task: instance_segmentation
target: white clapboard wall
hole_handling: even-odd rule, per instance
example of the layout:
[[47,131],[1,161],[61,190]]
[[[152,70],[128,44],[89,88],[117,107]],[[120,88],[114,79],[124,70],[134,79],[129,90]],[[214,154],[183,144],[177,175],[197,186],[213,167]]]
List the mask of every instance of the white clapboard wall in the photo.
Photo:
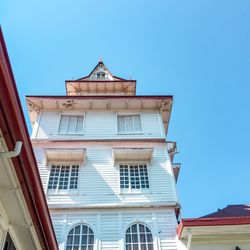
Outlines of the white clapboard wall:
[[132,224],[136,222],[142,223],[148,226],[152,233],[154,240],[154,246],[156,250],[177,250],[176,225],[175,213],[173,209],[147,209],[143,209],[111,210],[92,210],[70,212],[66,211],[60,212],[53,212],[51,213],[56,235],[60,248],[60,250],[65,249],[65,245],[67,241],[67,235],[71,228],[80,223],[83,223],[91,227],[95,236],[95,249],[98,250],[124,249],[124,240],[126,229]]
[[[44,190],[47,195],[47,200],[50,207],[58,207],[68,206],[66,207],[82,206],[86,207],[91,206],[121,206],[128,205],[128,206],[153,204],[166,205],[177,201],[175,182],[171,165],[164,142],[162,145],[154,147],[153,156],[151,162],[147,164],[150,188],[147,192],[135,193],[129,193],[129,194],[120,192],[119,183],[119,164],[114,162],[112,155],[112,146],[93,146],[86,149],[87,158],[84,164],[80,165],[78,185],[78,188],[76,192],[72,194],[48,194],[47,190],[47,186],[50,170],[50,164],[47,165],[45,149],[35,146],[34,150],[37,161]],[[82,143],[82,147],[84,147],[85,143]]]
[[155,138],[160,138],[165,139],[165,134],[163,128],[161,115],[157,112],[139,112],[133,114],[140,114],[142,127],[142,133],[122,135],[117,133],[117,112],[74,112],[70,114],[84,115],[84,129],[83,134],[79,135],[72,135],[74,134],[67,135],[63,135],[58,133],[58,129],[60,121],[61,114],[65,114],[61,112],[50,112],[44,111],[40,113],[40,114],[32,132],[31,139],[118,139]]

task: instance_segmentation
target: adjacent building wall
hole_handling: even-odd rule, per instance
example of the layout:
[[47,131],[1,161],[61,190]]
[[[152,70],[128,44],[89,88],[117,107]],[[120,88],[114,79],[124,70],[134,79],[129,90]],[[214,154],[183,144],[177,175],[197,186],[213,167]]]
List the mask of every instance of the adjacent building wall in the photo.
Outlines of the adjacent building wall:
[[231,240],[229,236],[228,239],[226,239],[222,241],[212,242],[209,240],[197,243],[195,242],[192,243],[191,248],[190,250],[236,250],[237,245],[241,250],[246,250],[250,249],[250,239],[248,240]]

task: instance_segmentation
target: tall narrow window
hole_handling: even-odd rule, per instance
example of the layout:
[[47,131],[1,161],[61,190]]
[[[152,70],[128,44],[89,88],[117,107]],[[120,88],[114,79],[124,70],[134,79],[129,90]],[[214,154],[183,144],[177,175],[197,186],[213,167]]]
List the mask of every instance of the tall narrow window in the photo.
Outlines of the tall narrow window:
[[93,250],[94,248],[94,235],[93,231],[89,226],[82,224],[80,225],[78,225],[71,229],[71,230],[68,235],[67,239],[66,250]]
[[149,188],[149,182],[147,169],[147,165],[143,164],[134,165],[127,165],[124,164],[120,165],[120,187],[121,191],[130,192],[137,191],[141,190],[141,191],[150,189]]
[[126,230],[125,240],[126,250],[153,250],[153,239],[152,234],[149,228],[145,225],[140,223],[137,223],[132,225]]
[[79,166],[77,165],[52,165],[49,180],[48,186],[48,190],[56,191],[56,192],[73,190],[77,189],[78,183],[78,178]]
[[61,115],[60,124],[59,123],[59,128],[58,132],[61,134],[82,134],[83,132],[83,126],[84,118],[83,116],[67,115]]
[[140,115],[119,115],[117,119],[118,134],[119,133],[139,133],[142,131]]

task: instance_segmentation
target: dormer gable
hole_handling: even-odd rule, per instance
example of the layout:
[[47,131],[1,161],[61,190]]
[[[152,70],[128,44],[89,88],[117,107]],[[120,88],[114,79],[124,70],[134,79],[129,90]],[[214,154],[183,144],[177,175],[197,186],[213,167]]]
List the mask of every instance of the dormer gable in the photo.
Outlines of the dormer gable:
[[135,95],[136,84],[136,80],[128,80],[113,75],[105,65],[101,59],[98,63],[90,73],[90,74],[84,77],[80,78],[76,80],[66,80],[66,91],[67,95],[81,95],[79,96],[88,95]]
[[125,79],[118,77],[112,75],[112,74],[105,65],[101,59],[88,76],[83,77],[77,80],[79,80],[79,81],[83,80],[102,81],[121,81],[125,80]]

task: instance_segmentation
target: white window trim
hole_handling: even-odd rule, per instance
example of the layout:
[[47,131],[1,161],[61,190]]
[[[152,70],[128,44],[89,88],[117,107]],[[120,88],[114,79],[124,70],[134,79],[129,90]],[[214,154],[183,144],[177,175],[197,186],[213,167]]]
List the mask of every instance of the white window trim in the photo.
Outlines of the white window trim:
[[[81,113],[75,112],[70,113],[68,112],[61,112],[59,118],[57,126],[57,135],[84,135],[85,131],[86,113],[87,112],[79,112]],[[59,130],[61,119],[62,115],[69,116],[83,116],[83,128],[81,133],[60,133]]]
[[[98,71],[97,73],[96,71],[96,79],[100,80],[107,79],[106,74],[107,76],[106,72],[102,71]],[[98,77],[98,73],[100,75],[102,75],[102,77]]]
[[83,225],[87,226],[93,231],[94,235],[94,241],[93,248],[94,250],[98,250],[99,249],[98,244],[99,246],[99,239],[97,231],[95,227],[91,226],[91,224],[86,220],[84,219],[76,223],[74,222],[69,224],[72,225],[68,227],[66,231],[65,229],[63,236],[62,234],[62,239],[64,239],[63,242],[63,249],[67,250],[66,249],[67,245],[67,239],[70,231],[75,227],[79,225]]
[[[116,134],[119,135],[140,135],[144,134],[144,129],[142,121],[142,113],[140,112],[133,113],[127,112],[129,113],[123,112],[116,112]],[[137,115],[139,116],[141,125],[141,129],[140,133],[139,131],[131,132],[119,132],[118,129],[118,116],[137,116]]]
[[[148,172],[149,163],[144,161],[128,161],[124,162],[123,161],[116,163],[117,168],[118,166],[118,171],[119,177],[118,175],[119,181],[119,194],[122,195],[122,194],[129,195],[147,194],[148,194],[152,193],[151,189],[149,171]],[[148,179],[149,188],[141,189],[133,189],[132,191],[131,187],[128,189],[122,189],[120,183],[120,165],[129,165],[127,166],[134,165],[146,165],[147,169]],[[131,186],[130,182],[130,178],[129,181],[129,185]],[[129,172],[130,174],[130,171]]]
[[[71,161],[67,163],[59,161],[56,161],[52,163],[49,163],[49,167],[48,168],[49,172],[47,180],[46,190],[46,194],[50,196],[57,195],[74,195],[78,194],[79,186],[79,182],[80,170],[81,164],[78,162],[71,162]],[[60,190],[57,188],[59,187],[58,185],[56,189],[50,189],[48,188],[49,184],[51,169],[52,169],[52,165],[68,166],[72,166],[70,168],[70,172],[69,177],[71,174],[71,170],[73,165],[78,165],[78,177],[77,188],[75,189],[71,189],[69,188],[70,180],[69,178],[68,189],[64,189]]]
[[[154,250],[159,250],[158,243],[159,237],[156,232],[152,225],[151,226],[147,223],[149,222],[144,221],[144,219],[140,219],[138,217],[135,221],[127,223],[124,228],[123,231],[124,242],[123,243],[122,250],[126,250],[126,233],[129,227],[130,227],[134,224],[142,224],[147,227],[148,227],[151,232],[153,239],[153,246]],[[157,231],[158,233],[158,230]]]

